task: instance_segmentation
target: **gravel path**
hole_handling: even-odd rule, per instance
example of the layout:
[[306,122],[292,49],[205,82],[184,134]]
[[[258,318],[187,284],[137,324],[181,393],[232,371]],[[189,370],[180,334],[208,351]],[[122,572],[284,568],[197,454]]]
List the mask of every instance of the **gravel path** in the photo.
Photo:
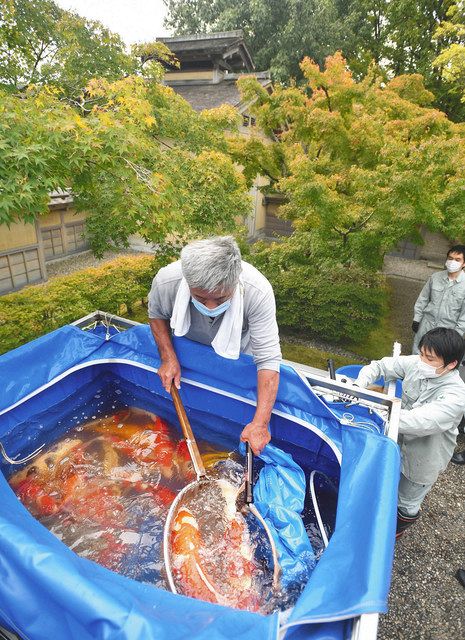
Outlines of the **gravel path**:
[[[396,545],[395,557],[389,601],[389,612],[380,618],[378,640],[465,640],[465,590],[458,582],[454,575],[459,567],[465,568],[465,466],[456,466],[451,463],[425,500],[421,519],[407,531]],[[392,303],[396,311],[393,324],[405,354],[409,353],[412,340],[411,328],[413,305],[424,283],[388,275],[388,280],[392,290]],[[90,252],[47,265],[48,274],[50,278],[107,262],[120,255],[133,255],[137,252],[128,251],[121,253],[107,253],[102,260],[95,259]],[[351,357],[355,355],[321,341],[312,341],[307,344],[316,348]],[[460,436],[460,447],[465,450],[465,436]]]
[[413,317],[413,308],[416,300],[424,284],[424,282],[402,278],[394,276],[387,276],[387,280],[391,290],[391,306],[395,311],[391,316],[391,321],[397,340],[402,344],[402,353],[408,355],[410,351],[413,340],[413,334],[411,328]]
[[[463,640],[465,636],[465,590],[454,576],[458,568],[465,568],[465,494],[465,466],[458,466],[450,463],[424,501],[420,520],[412,526],[396,544],[395,557],[389,601],[389,612],[380,618],[378,640]],[[465,449],[465,436],[460,436],[461,447]]]
[[58,276],[68,275],[73,272],[91,267],[97,267],[118,257],[129,255],[141,255],[140,252],[129,250],[118,252],[106,252],[101,260],[97,258],[89,251],[88,251],[50,262],[47,262],[46,267],[49,280]]

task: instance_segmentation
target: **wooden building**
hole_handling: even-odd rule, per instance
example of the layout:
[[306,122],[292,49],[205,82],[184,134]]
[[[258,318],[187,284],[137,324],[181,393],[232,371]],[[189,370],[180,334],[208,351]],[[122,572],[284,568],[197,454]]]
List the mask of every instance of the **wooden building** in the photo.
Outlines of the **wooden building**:
[[[250,103],[242,102],[236,82],[242,75],[252,75],[271,93],[272,85],[269,71],[257,71],[244,39],[242,29],[232,31],[157,38],[158,41],[165,43],[176,56],[180,64],[179,68],[167,68],[164,78],[164,83],[171,87],[188,102],[197,111],[218,107],[226,103],[236,108],[242,116],[241,133],[246,136],[257,133],[254,118],[250,113]],[[251,190],[252,204],[250,215],[245,221],[250,239],[266,235],[267,217],[267,202],[259,188],[267,184],[268,180],[259,176]],[[283,227],[290,228],[290,223],[285,222]]]
[[17,222],[9,226],[1,224],[0,231],[0,295],[17,290],[28,284],[34,284],[47,280],[47,262],[83,251],[88,248],[84,235],[85,213],[77,213],[73,207],[73,200],[71,195],[64,191],[57,191],[50,194],[49,212],[42,216],[38,217],[34,223]]

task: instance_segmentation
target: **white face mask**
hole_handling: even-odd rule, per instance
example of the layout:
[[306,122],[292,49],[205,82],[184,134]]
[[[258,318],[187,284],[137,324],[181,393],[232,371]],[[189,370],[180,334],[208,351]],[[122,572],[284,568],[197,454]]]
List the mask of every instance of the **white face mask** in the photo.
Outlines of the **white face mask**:
[[436,373],[436,368],[420,360],[419,364],[418,365],[418,370],[421,378],[427,379],[439,377],[441,374]]
[[436,378],[440,376],[444,373],[445,365],[438,367],[441,370],[438,374],[435,367],[429,364],[424,362],[419,355],[418,371],[421,378],[428,379]]
[[459,261],[451,259],[447,259],[449,260],[446,260],[445,265],[446,268],[449,273],[455,273],[462,269],[462,265]]

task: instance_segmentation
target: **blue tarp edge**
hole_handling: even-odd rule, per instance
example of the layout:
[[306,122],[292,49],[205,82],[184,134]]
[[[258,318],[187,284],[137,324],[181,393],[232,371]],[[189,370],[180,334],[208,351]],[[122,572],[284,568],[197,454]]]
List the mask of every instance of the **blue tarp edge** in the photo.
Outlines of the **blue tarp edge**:
[[[343,453],[340,492],[336,529],[329,545],[292,613],[289,623],[303,621],[327,619],[385,610],[391,569],[394,537],[396,492],[399,466],[398,447],[385,437],[337,424],[331,412],[326,415],[320,401],[315,399],[292,369],[284,370],[277,402],[291,412],[294,402],[296,415],[312,418],[312,410],[328,421],[330,431],[338,430]],[[117,335],[109,341],[72,327],[65,327],[0,357],[0,383],[4,383],[5,392],[0,406],[3,410],[78,364],[104,357],[128,358],[156,365],[158,358],[148,327],[142,326]],[[254,398],[256,371],[252,359],[244,355],[237,361],[226,361],[217,357],[211,348],[181,339],[175,342],[182,364],[189,363],[188,376],[245,397]],[[53,536],[31,517],[14,496],[0,508],[0,576],[8,575],[9,543],[6,539],[13,535],[14,546],[19,541],[9,527],[21,521],[28,535],[34,532],[33,541],[40,545],[31,556],[27,555],[29,566],[21,566],[23,584],[16,589],[26,597],[19,598],[14,589],[11,606],[22,607],[15,614],[20,619],[25,616],[24,602],[35,602],[43,622],[45,604],[34,591],[34,574],[37,557],[48,566],[41,556],[43,543],[48,553]],[[115,574],[74,555],[57,540],[59,547],[52,543],[53,553],[72,554],[73,563],[90,576],[101,576],[103,571],[111,586],[131,593],[137,592],[136,600],[129,599],[129,608],[136,610],[141,585]],[[215,619],[216,606],[183,598],[182,611],[204,612]],[[268,623],[256,622],[261,629],[260,638],[274,634],[276,622],[272,616]],[[338,568],[338,578],[344,575],[358,589],[352,588],[348,595],[347,582],[343,580],[334,581],[334,562]],[[140,636],[124,635],[120,628],[117,635],[96,635],[91,637],[135,638]],[[62,631],[54,639],[76,637]],[[257,616],[244,612],[234,612],[235,626],[237,616]],[[374,523],[367,533],[361,525],[367,521]],[[215,636],[215,621],[208,637],[230,637],[226,635]],[[20,565],[24,557],[20,551],[15,558]],[[161,596],[163,600],[180,597],[168,594]],[[366,544],[376,552],[370,558]],[[354,576],[354,558],[360,563]],[[74,625],[73,615],[64,626]],[[159,594],[159,590],[142,585],[146,589]],[[37,526],[43,530],[37,542]],[[188,633],[193,638],[200,638],[202,634]],[[46,570],[55,579],[54,568]],[[351,552],[347,552],[348,540],[352,543]],[[30,548],[31,540],[27,535],[26,547]],[[2,495],[11,490],[2,486]],[[38,632],[33,638],[45,638]],[[373,474],[380,480],[373,484]],[[50,620],[51,612],[45,617]]]

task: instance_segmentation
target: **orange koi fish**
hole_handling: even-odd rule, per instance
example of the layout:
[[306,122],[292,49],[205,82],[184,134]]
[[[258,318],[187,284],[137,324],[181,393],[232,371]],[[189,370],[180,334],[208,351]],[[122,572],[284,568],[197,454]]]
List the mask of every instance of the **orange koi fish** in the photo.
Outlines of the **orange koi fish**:
[[174,520],[171,535],[172,573],[179,590],[185,595],[206,601],[257,612],[259,604],[253,593],[252,584],[255,567],[252,557],[252,553],[245,523],[239,515],[228,522],[222,537],[215,545],[215,555],[210,554],[203,543],[198,521],[189,508],[181,506]]
[[50,515],[58,512],[63,501],[66,497],[66,483],[69,478],[73,459],[82,460],[82,440],[74,439],[55,444],[48,452],[39,456],[31,463],[10,478],[9,483],[23,504],[35,514],[40,515]]
[[121,438],[128,440],[139,433],[149,430],[162,434],[168,438],[170,437],[170,432],[168,424],[160,417],[147,412],[136,412],[130,409],[126,409],[121,411],[106,419],[101,419],[91,422],[86,425],[86,430],[88,430],[116,435]]
[[46,452],[37,457],[29,464],[24,468],[14,474],[10,480],[10,484],[20,483],[23,480],[33,475],[45,480],[54,477],[57,473],[62,472],[64,468],[67,464],[73,451],[82,445],[81,439],[72,439],[63,441],[55,444]]
[[147,464],[156,463],[164,478],[171,478],[175,469],[188,480],[193,479],[193,471],[188,451],[184,441],[177,443],[172,439],[169,426],[165,421],[158,416],[144,412],[139,414],[129,409],[117,413],[109,420],[104,420],[89,424],[87,428],[97,432],[108,434],[112,437],[114,446],[136,462]]
[[173,565],[173,574],[177,583],[181,585],[185,595],[210,602],[217,603],[222,599],[221,595],[211,583],[200,566],[202,561],[200,555],[202,543],[197,521],[189,509],[181,507],[176,517],[171,534],[171,547],[174,558]]
[[61,510],[67,514],[67,520],[75,522],[89,521],[106,529],[119,528],[124,527],[126,516],[124,507],[121,501],[121,493],[120,488],[113,485],[102,486],[98,478],[86,478],[84,483],[80,477],[75,491],[67,496],[66,500],[63,501]]
[[39,515],[51,515],[58,512],[59,508],[59,502],[56,497],[49,495],[46,491],[43,483],[32,477],[23,479],[16,484],[12,485],[16,494],[24,505],[31,508],[31,510]]

